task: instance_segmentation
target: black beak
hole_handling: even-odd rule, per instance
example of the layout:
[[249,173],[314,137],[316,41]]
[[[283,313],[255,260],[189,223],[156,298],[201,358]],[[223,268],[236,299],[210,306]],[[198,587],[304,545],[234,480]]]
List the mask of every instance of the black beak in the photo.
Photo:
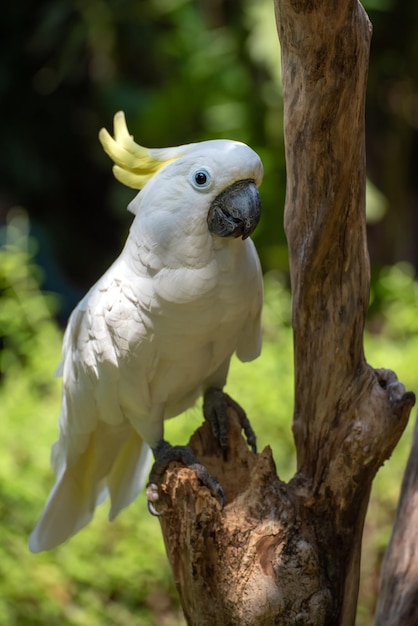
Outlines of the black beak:
[[210,207],[207,219],[208,227],[210,232],[221,237],[230,237],[246,239],[255,229],[259,221],[261,214],[261,202],[257,187],[253,180],[243,180],[235,183],[226,189],[214,199]]

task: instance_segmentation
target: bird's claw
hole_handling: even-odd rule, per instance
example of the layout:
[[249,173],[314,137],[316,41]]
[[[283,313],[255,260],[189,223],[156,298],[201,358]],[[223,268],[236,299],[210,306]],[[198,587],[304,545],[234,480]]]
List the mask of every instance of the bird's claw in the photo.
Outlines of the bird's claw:
[[198,478],[202,485],[206,486],[214,497],[219,497],[221,506],[221,509],[223,509],[225,505],[226,501],[225,494],[223,489],[219,482],[209,473],[205,466],[199,463],[188,466],[194,470]]
[[155,505],[159,498],[158,485],[166,469],[171,462],[179,462],[194,471],[200,483],[208,488],[214,497],[219,497],[222,509],[224,508],[225,502],[225,494],[220,484],[197,459],[190,447],[186,446],[173,446],[162,439],[153,450],[155,458],[155,460],[150,473],[148,485],[146,489],[147,504],[149,512],[156,517],[162,515],[156,510]]
[[218,441],[222,451],[224,459],[226,459],[229,445],[229,420],[227,412],[228,407],[232,407],[238,417],[241,427],[245,434],[248,444],[253,452],[257,453],[256,440],[256,436],[245,412],[240,405],[220,389],[214,388],[209,388],[204,395],[203,411],[205,419],[210,423],[214,436]]
[[152,516],[160,516],[161,514],[154,508],[154,503],[158,501],[159,497],[158,492],[158,485],[155,483],[148,483],[146,490],[146,494],[148,510]]

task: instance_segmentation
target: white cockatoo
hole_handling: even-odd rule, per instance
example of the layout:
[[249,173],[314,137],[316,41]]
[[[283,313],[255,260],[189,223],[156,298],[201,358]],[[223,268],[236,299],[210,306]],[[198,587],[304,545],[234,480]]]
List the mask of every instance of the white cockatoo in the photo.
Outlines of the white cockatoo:
[[[163,440],[164,420],[176,416],[193,405],[199,396],[204,395],[204,415],[210,420],[224,455],[228,445],[226,410],[228,405],[238,406],[223,392],[232,353],[244,362],[257,358],[261,348],[260,318],[262,303],[262,274],[254,243],[248,238],[259,221],[261,208],[258,190],[263,174],[261,158],[245,144],[228,140],[214,140],[164,149],[147,149],[135,143],[126,126],[124,114],[120,111],[114,118],[114,139],[102,128],[99,137],[105,150],[115,163],[114,174],[124,184],[141,190],[127,208],[136,216],[120,256],[74,309],[64,336],[60,373],[64,377],[58,441],[53,445],[51,454],[56,480],[41,517],[31,535],[29,545],[32,553],[50,549],[67,540],[91,520],[96,506],[110,494],[110,521],[133,501],[143,487],[153,450],[155,458],[148,494],[151,513],[158,498],[157,480],[172,458],[200,467],[199,478],[223,498],[221,486],[203,470],[187,446],[172,446]],[[242,424],[250,444],[255,451],[255,435],[241,410]]]

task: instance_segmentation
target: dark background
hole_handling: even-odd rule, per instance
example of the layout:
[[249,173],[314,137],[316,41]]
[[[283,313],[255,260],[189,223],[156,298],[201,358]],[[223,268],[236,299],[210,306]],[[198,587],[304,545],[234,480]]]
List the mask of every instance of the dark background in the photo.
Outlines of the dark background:
[[[80,296],[116,257],[124,242],[131,219],[125,208],[135,193],[113,180],[110,160],[103,152],[96,136],[103,125],[112,130],[112,117],[117,110],[125,110],[129,129],[139,143],[151,147],[175,145],[224,136],[248,142],[263,158],[266,179],[262,186],[263,220],[254,238],[264,267],[287,273],[287,253],[282,223],[285,188],[285,172],[280,85],[280,48],[275,38],[273,3],[266,0],[136,0],[16,0],[3,9],[0,24],[0,101],[1,125],[0,178],[0,221],[5,222],[12,207],[23,206],[29,214],[32,234],[38,242],[37,260],[44,268],[44,289],[61,292],[63,321]],[[379,208],[369,224],[369,241],[374,276],[385,265],[405,260],[418,267],[418,177],[417,173],[418,123],[418,3],[414,0],[371,0],[365,3],[374,28],[367,95],[367,138],[368,176],[380,193],[373,197]]]

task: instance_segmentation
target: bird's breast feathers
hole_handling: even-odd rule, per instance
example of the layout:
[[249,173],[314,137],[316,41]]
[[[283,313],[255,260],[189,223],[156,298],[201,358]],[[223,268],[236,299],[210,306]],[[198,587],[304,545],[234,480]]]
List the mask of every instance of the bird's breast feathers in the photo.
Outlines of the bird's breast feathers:
[[[165,387],[167,397],[185,384],[191,386],[203,381],[240,347],[246,361],[257,357],[260,347],[261,275],[258,261],[252,241],[241,242],[241,253],[236,260],[224,252],[213,258],[208,266],[203,268],[164,269],[151,277],[129,275],[117,261],[88,294],[73,313],[64,342],[64,363],[70,361],[66,372],[70,373],[74,362],[80,362],[100,386],[100,379],[106,378],[104,393],[113,388],[120,394],[122,388],[136,387],[134,394],[139,410],[147,411],[155,401],[156,378],[160,392]],[[116,397],[113,406],[120,401]],[[64,365],[64,386],[66,381]]]

